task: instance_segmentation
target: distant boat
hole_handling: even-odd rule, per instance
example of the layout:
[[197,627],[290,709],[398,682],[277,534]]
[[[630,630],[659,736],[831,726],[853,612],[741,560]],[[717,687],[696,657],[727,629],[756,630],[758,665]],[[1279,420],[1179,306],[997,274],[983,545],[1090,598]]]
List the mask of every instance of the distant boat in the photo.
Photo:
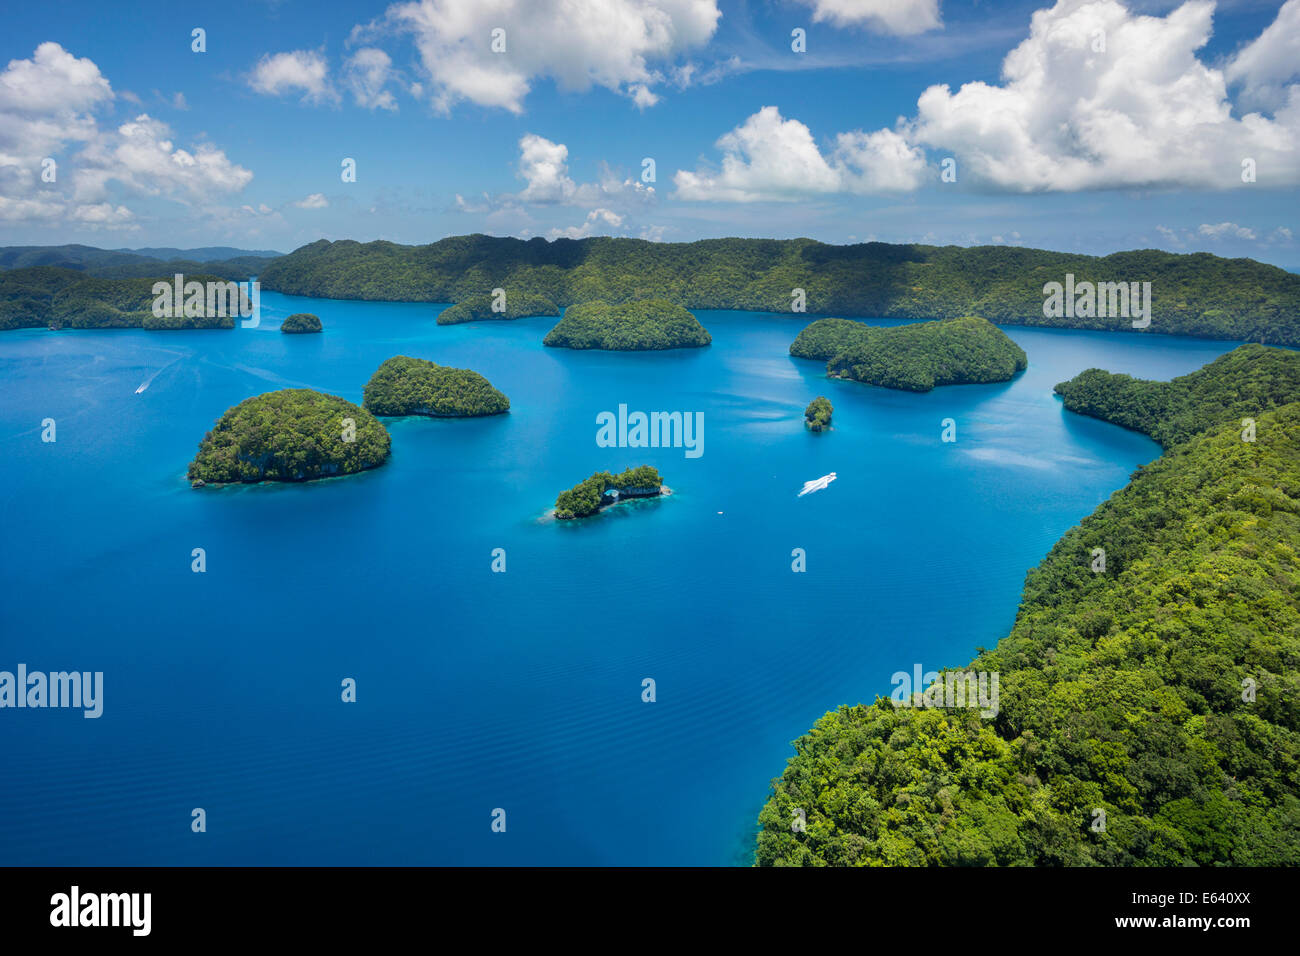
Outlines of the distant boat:
[[148,376],[135,390],[135,394],[142,394],[162,372],[183,360],[184,356],[174,360],[161,368],[158,369]]
[[837,475],[834,471],[817,479],[805,482],[801,490],[797,496],[801,497],[807,494],[827,488],[830,483],[837,479]]

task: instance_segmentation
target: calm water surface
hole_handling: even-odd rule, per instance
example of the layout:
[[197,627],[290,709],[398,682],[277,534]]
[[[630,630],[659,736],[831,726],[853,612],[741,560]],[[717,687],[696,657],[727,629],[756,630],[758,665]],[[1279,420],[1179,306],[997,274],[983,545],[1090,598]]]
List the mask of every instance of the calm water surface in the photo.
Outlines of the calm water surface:
[[[798,736],[829,708],[888,694],[893,671],[963,664],[1010,629],[1026,569],[1159,450],[1145,437],[1064,412],[1051,386],[1091,366],[1161,379],[1195,370],[1233,344],[1116,333],[1005,329],[1029,353],[1030,369],[1011,383],[911,394],[825,380],[821,363],[789,358],[788,345],[811,317],[700,311],[712,348],[651,354],[583,353],[541,347],[553,318],[436,327],[437,306],[312,300],[264,293],[262,326],[225,332],[23,331],[0,333],[0,524],[3,528],[0,669],[104,671],[104,716],[92,721],[69,709],[0,711],[0,754],[8,771],[0,796],[0,864],[748,864],[756,815]],[[510,415],[474,421],[388,420],[394,455],[383,469],[308,485],[190,490],[183,473],[204,433],[227,407],[264,390],[308,386],[355,400],[378,363],[399,353],[478,370],[512,398]],[[584,523],[543,520],[557,493],[596,470],[655,464],[675,492],[671,498],[625,505]],[[598,448],[596,414],[618,409],[704,412],[704,451]],[[834,402],[834,431],[814,436],[802,428],[802,408],[819,393]],[[278,321],[294,311],[317,312],[324,335],[281,336]],[[835,470],[840,478],[825,491],[796,499],[801,483]],[[207,833],[190,832],[192,808],[207,810]],[[357,703],[339,701],[344,677],[357,680]],[[805,548],[808,573],[791,573],[792,549]],[[207,573],[190,572],[193,548],[206,549]],[[491,573],[492,549],[506,549],[507,573]],[[493,808],[507,810],[507,833],[490,831]],[[958,442],[941,443],[942,419],[956,420]],[[57,442],[40,441],[42,419],[56,419]],[[645,677],[657,681],[657,702],[640,700]]]

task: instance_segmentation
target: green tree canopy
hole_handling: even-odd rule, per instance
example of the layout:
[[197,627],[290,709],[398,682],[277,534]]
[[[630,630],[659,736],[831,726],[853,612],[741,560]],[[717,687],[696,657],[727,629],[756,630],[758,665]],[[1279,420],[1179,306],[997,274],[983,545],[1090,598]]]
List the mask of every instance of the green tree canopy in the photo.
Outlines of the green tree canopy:
[[212,483],[308,480],[358,472],[384,463],[390,455],[390,437],[382,425],[367,411],[342,398],[309,389],[284,389],[251,397],[226,411],[201,441],[198,454],[189,466],[188,477],[194,482]]
[[712,338],[694,316],[686,309],[663,300],[644,300],[611,305],[601,300],[570,306],[559,323],[545,336],[544,345],[580,349],[626,350],[659,350],[708,346]]
[[[789,314],[794,289],[805,290],[807,310],[813,314],[910,319],[944,319],[976,314],[1001,324],[1120,330],[1138,334],[1175,334],[1300,346],[1300,276],[1248,259],[1226,259],[1204,253],[1176,254],[1155,250],[1135,250],[1101,257],[1006,246],[967,247],[868,243],[836,247],[806,239],[718,239],[671,243],[607,237],[545,241],[472,235],[451,237],[418,247],[385,242],[316,241],[262,267],[259,277],[266,289],[318,297],[458,303],[496,287],[541,295],[561,306],[594,301],[614,303],[657,298],[691,309],[738,309]],[[1068,273],[1079,283],[1151,282],[1151,323],[1140,333],[1125,316],[1045,317],[1045,285],[1064,282]]]
[[660,494],[663,481],[658,470],[647,464],[629,468],[616,475],[606,471],[597,473],[570,489],[560,493],[555,503],[555,516],[562,520],[593,515],[606,505],[613,503],[614,497],[606,493],[612,489],[621,496],[636,497],[646,497]]
[[510,407],[509,399],[480,374],[473,371],[442,366],[427,360],[405,356],[395,356],[381,364],[363,389],[363,404],[372,413],[378,415],[423,415],[437,417],[459,417],[493,415],[507,412]]
[[322,323],[317,315],[309,313],[295,313],[285,318],[281,325],[280,332],[289,334],[317,333],[322,331]]
[[1144,380],[1091,368],[1054,387],[1068,409],[1146,433],[1168,448],[1216,425],[1233,423],[1300,398],[1300,353],[1251,344],[1241,346],[1200,369],[1167,382]]
[[503,311],[494,311],[493,306],[497,299],[492,295],[486,293],[472,296],[447,308],[438,316],[437,324],[442,325],[458,324],[478,320],[509,320],[532,316],[559,316],[561,311],[554,302],[542,295],[522,290],[504,290]]
[[825,396],[818,396],[806,407],[805,416],[807,427],[813,431],[822,431],[830,426],[833,410],[831,402]]
[[[992,650],[982,652],[966,670],[1000,675],[999,709],[990,719],[972,710],[902,707],[882,699],[829,712],[802,738],[760,817],[756,862],[762,865],[1268,865],[1300,863],[1300,390],[1290,376],[1295,354],[1247,346],[1166,387],[1166,397],[1180,391],[1173,418],[1164,419],[1161,402],[1129,401],[1132,383],[1088,376],[1089,413],[1128,414],[1131,424],[1174,439],[1199,422],[1206,428],[1177,443],[1064,537],[1029,575],[1013,630]],[[1222,422],[1209,408],[1226,395],[1233,402],[1232,419],[1254,404],[1255,441],[1244,440],[1239,421]],[[790,830],[795,809],[806,816],[806,832]],[[1119,401],[1107,404],[1108,383]]]
[[793,356],[827,360],[828,374],[869,384],[913,391],[927,391],[937,386],[1007,381],[1028,366],[1025,352],[994,325],[981,317],[969,316],[959,318],[889,327],[876,327],[839,318],[818,319],[803,330],[789,348]]
[[[154,286],[157,282],[173,283],[174,275],[116,279],[89,277],[82,272],[56,267],[32,267],[0,272],[0,329],[56,327],[73,329],[140,328],[155,330],[188,329],[228,329],[236,327],[234,315],[189,316],[179,315],[158,317],[153,314]],[[185,282],[228,282],[208,273],[185,274]]]

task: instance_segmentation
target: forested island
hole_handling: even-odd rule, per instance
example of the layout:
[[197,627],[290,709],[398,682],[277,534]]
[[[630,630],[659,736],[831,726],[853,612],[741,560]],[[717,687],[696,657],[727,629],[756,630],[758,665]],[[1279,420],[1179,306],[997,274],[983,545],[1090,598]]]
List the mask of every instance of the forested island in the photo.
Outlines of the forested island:
[[[738,309],[789,314],[799,289],[808,313],[908,319],[939,319],[978,314],[996,323],[1134,331],[1131,318],[1120,314],[1044,316],[1045,287],[1073,275],[1075,283],[1151,283],[1151,322],[1141,331],[1300,346],[1300,276],[1248,259],[1136,250],[1100,257],[1005,246],[966,247],[876,243],[836,246],[808,240],[719,239],[674,244],[608,237],[546,241],[472,235],[452,237],[425,246],[319,240],[275,259],[252,254],[202,262],[156,259],[130,253],[81,246],[0,248],[0,311],[0,328],[144,326],[138,308],[81,309],[73,322],[51,310],[52,288],[89,277],[166,279],[178,272],[193,278],[245,279],[255,274],[267,290],[325,298],[458,303],[439,315],[440,324],[556,312],[561,307],[596,301],[614,303],[657,298],[690,309]],[[507,289],[507,312],[493,313],[484,290]],[[71,275],[32,277],[39,270]]]
[[491,293],[472,296],[445,309],[437,318],[437,324],[442,325],[458,324],[478,320],[509,320],[534,316],[560,316],[560,309],[554,302],[542,295],[521,291],[506,290],[503,301],[504,311],[494,311],[493,307],[497,300]]
[[824,396],[817,396],[807,407],[805,411],[805,424],[811,431],[819,432],[830,428],[833,411],[832,403]]
[[[1153,385],[1084,374],[1065,390],[1068,402],[1087,398],[1089,411],[1163,437],[1169,450],[1064,537],[1028,576],[1014,628],[993,650],[983,651],[964,671],[1000,674],[1000,706],[991,720],[964,708],[897,707],[887,699],[828,712],[802,739],[760,816],[756,861],[759,865],[1294,865],[1300,862],[1300,707],[1300,418],[1300,354],[1247,345],[1163,389],[1166,398],[1177,395],[1174,427],[1166,427]],[[807,816],[805,833],[790,829],[797,810]],[[1249,440],[1237,416],[1257,420]],[[1097,572],[1095,548],[1104,549],[1104,568]]]
[[660,496],[665,492],[660,474],[656,469],[648,465],[629,468],[615,476],[607,471],[597,473],[570,489],[560,493],[556,500],[554,514],[557,519],[565,520],[594,515],[602,509],[622,500]]
[[994,323],[1134,331],[1131,318],[1121,316],[1044,316],[1045,286],[1073,274],[1077,283],[1151,282],[1151,323],[1142,331],[1300,346],[1300,276],[1248,259],[1227,259],[1204,253],[1176,254],[1147,249],[1099,257],[1007,246],[967,247],[877,243],[835,246],[804,239],[719,239],[676,244],[604,237],[546,241],[472,235],[452,237],[424,246],[319,240],[265,265],[258,276],[264,288],[287,293],[333,298],[457,303],[498,286],[541,295],[560,306],[598,300],[613,303],[658,297],[690,309],[731,309],[791,313],[796,288],[804,290],[808,313],[907,319],[938,319],[980,314]]
[[795,357],[826,360],[829,375],[879,386],[914,391],[926,391],[944,385],[1005,382],[1028,366],[1025,352],[993,324],[978,316],[965,317],[890,327],[873,327],[860,322],[837,318],[819,319],[803,329],[789,349]]
[[285,318],[281,325],[280,332],[287,334],[297,334],[318,333],[322,331],[322,324],[318,316],[310,313],[295,313]]
[[227,410],[201,441],[198,454],[189,466],[188,476],[194,486],[215,483],[273,481],[301,481],[349,474],[382,465],[390,455],[390,435],[371,413],[342,398],[309,389],[285,389],[254,396]]
[[545,346],[579,349],[622,350],[661,350],[702,347],[711,344],[711,336],[691,313],[684,308],[661,299],[649,299],[613,304],[595,301],[569,306],[561,320],[543,339]]
[[1168,448],[1214,426],[1236,423],[1240,429],[1243,418],[1257,418],[1260,413],[1300,398],[1300,361],[1295,353],[1253,344],[1239,347],[1198,370],[1167,382],[1137,379],[1092,368],[1054,387],[1068,410],[1088,415],[1147,434]]
[[860,321],[841,318],[822,318],[812,322],[799,332],[789,350],[791,355],[801,358],[828,361],[851,345],[867,339],[874,328]]
[[[32,267],[0,272],[0,330],[27,328],[68,328],[72,329],[137,328],[156,330],[189,329],[230,329],[236,327],[233,315],[205,317],[186,316],[158,317],[153,314],[154,284],[158,282],[172,283],[175,276],[167,275],[144,278],[112,279],[88,277],[81,272],[58,267]],[[213,282],[226,281],[209,274],[186,275],[186,281]]]
[[389,416],[420,415],[434,417],[464,417],[493,415],[507,412],[510,407],[509,399],[480,374],[471,370],[446,367],[427,360],[405,356],[395,356],[382,363],[365,386],[363,392],[363,405],[371,414]]
[[188,276],[201,274],[242,281],[254,275],[269,261],[283,254],[270,251],[256,252],[225,247],[185,250],[174,249],[108,250],[77,244],[58,246],[20,246],[0,247],[0,271],[41,267],[56,267],[99,278],[128,278],[171,277],[178,273]]

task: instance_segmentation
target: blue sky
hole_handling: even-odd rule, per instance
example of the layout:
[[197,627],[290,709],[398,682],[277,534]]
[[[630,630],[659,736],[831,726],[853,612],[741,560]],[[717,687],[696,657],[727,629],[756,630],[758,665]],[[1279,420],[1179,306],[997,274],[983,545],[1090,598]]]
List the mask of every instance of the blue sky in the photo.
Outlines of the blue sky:
[[[0,244],[81,242],[106,247],[231,245],[287,250],[322,237],[418,243],[469,232],[522,236],[621,235],[673,241],[730,235],[970,244],[1007,243],[1100,253],[1141,246],[1251,257],[1293,268],[1300,265],[1296,194],[1300,179],[1300,0],[1285,3],[955,2],[951,0],[419,0],[390,3],[256,2],[137,3],[106,13],[101,2],[11,6],[4,13],[0,83]],[[340,181],[343,158],[356,159],[356,183]],[[195,27],[205,30],[206,52],[191,50]],[[806,51],[791,50],[795,28],[806,30]],[[495,27],[504,29],[505,52],[490,49]],[[941,179],[944,160],[955,163],[956,182]],[[654,159],[655,181],[642,179],[645,158]],[[1241,182],[1244,160],[1254,165],[1255,182]]]

